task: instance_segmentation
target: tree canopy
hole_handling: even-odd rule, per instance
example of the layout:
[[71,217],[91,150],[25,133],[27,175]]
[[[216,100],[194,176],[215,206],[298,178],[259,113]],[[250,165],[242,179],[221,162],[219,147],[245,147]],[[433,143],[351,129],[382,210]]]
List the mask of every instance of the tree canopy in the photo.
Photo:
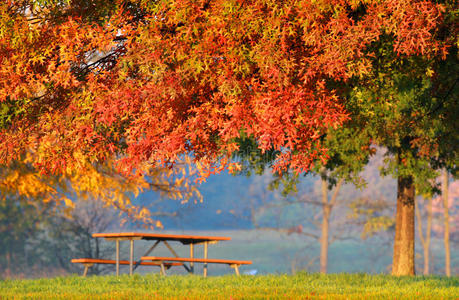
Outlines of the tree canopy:
[[146,161],[155,165],[169,164],[185,153],[193,154],[202,173],[206,175],[228,165],[230,155],[239,148],[235,140],[243,134],[253,137],[262,151],[278,150],[274,168],[282,171],[288,167],[298,171],[307,171],[316,158],[327,159],[326,149],[320,138],[330,128],[337,128],[349,119],[341,92],[326,82],[347,82],[352,79],[365,77],[375,69],[374,59],[380,49],[374,45],[386,36],[392,37],[389,46],[395,55],[403,57],[419,54],[429,56],[446,55],[448,43],[438,38],[437,29],[442,20],[443,6],[429,1],[238,1],[234,0],[204,1],[90,1],[4,1],[0,6],[0,126],[0,160],[6,164],[32,150],[35,158],[32,164],[43,172],[60,173],[68,169],[79,169],[82,158],[92,163],[116,155],[120,169],[130,174]]

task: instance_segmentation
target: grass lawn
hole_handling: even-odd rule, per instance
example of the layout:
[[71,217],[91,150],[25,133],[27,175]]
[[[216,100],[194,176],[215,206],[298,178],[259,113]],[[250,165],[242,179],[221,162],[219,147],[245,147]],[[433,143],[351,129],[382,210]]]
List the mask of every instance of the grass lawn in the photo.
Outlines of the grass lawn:
[[296,275],[278,275],[244,276],[238,277],[231,275],[204,278],[196,275],[178,275],[163,277],[158,275],[110,276],[92,276],[85,278],[73,276],[48,279],[24,280],[6,280],[0,281],[0,299],[322,299],[459,299],[459,277],[448,278],[435,276],[423,277],[422,276],[397,278],[386,275],[348,274],[336,274],[326,275],[301,273]]

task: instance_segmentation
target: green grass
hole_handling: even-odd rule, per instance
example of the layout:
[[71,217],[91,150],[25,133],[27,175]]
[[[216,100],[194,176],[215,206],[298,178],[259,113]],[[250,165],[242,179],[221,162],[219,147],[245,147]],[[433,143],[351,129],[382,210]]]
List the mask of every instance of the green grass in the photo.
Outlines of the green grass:
[[0,281],[0,299],[374,299],[459,299],[459,277],[448,278],[435,276],[423,277],[403,277],[399,278],[385,275],[349,274],[336,274],[326,275],[301,273],[296,275],[235,276],[230,275],[205,278],[198,276],[183,275],[162,277],[158,275],[110,276],[94,276],[83,278],[74,276],[32,280],[8,280]]

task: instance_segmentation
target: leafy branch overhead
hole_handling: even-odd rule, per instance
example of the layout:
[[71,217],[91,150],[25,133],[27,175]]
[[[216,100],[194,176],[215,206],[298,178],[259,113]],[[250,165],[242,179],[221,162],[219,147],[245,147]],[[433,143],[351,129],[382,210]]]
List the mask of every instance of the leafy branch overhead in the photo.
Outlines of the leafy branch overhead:
[[339,86],[331,86],[330,82],[345,83],[368,77],[377,66],[375,60],[380,48],[373,46],[387,36],[391,37],[389,46],[396,55],[403,57],[418,55],[433,57],[446,55],[449,41],[441,38],[440,26],[445,6],[427,1],[232,1],[228,0],[208,1],[17,1],[11,0],[0,3],[0,100],[1,104],[0,159],[4,165],[32,150],[34,154],[32,165],[43,172],[58,173],[80,168],[81,156],[90,163],[116,156],[118,169],[129,175],[145,162],[158,166],[172,163],[185,153],[193,154],[201,175],[205,176],[231,165],[229,158],[239,148],[234,139],[241,138],[241,132],[253,138],[261,151],[276,151],[274,169],[281,171],[289,167],[297,171],[307,171],[315,159],[327,159],[327,148],[321,138],[330,128],[338,128],[351,117]]
[[82,162],[78,171],[67,171],[59,176],[42,174],[30,165],[34,155],[29,153],[26,157],[19,161],[15,161],[4,168],[0,168],[0,202],[16,201],[18,207],[34,207],[39,211],[45,208],[70,215],[72,210],[75,206],[75,199],[86,202],[97,200],[103,206],[115,208],[132,222],[138,222],[146,226],[162,227],[161,223],[156,219],[163,214],[152,210],[147,206],[136,205],[132,198],[145,191],[156,191],[160,197],[166,197],[172,199],[186,201],[192,198],[200,199],[200,195],[192,181],[193,171],[188,160],[178,163],[172,168],[150,168],[144,165],[143,176],[124,176],[116,171],[112,160],[108,160],[101,164],[91,164]]

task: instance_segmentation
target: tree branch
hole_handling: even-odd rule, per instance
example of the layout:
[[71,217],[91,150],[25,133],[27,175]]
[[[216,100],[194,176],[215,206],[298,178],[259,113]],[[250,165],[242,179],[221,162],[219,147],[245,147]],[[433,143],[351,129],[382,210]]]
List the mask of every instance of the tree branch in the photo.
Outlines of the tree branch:
[[335,205],[338,194],[341,187],[344,182],[344,178],[340,178],[336,186],[330,202],[329,204],[332,208]]

